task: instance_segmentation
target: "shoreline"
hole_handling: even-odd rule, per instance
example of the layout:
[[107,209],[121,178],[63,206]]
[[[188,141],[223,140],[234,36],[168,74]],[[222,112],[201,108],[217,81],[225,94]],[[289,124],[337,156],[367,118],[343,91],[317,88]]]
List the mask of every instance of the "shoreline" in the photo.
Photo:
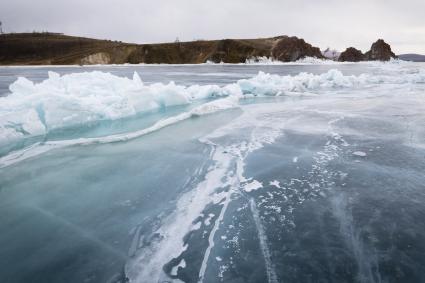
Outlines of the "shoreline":
[[364,65],[380,63],[386,64],[390,64],[395,62],[400,63],[425,63],[425,62],[420,62],[406,61],[398,59],[390,61],[372,61],[350,62],[327,61],[312,63],[314,62],[286,62],[260,63],[210,63],[188,64],[168,64],[164,63],[154,64],[147,64],[143,63],[139,64],[104,64],[82,65],[69,64],[65,65],[0,65],[0,68],[77,68],[106,67],[159,67],[164,66],[168,67],[191,66],[296,66],[305,65],[309,66],[314,65]]

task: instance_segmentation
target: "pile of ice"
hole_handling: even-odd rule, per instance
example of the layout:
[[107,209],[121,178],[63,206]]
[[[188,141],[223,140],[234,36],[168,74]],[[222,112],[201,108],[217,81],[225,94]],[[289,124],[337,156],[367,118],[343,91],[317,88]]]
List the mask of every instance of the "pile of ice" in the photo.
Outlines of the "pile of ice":
[[336,88],[342,88],[344,87],[349,88],[364,81],[364,77],[346,76],[337,70],[333,69],[325,73],[318,75],[307,73],[301,73],[295,76],[282,76],[259,72],[254,78],[239,80],[237,84],[240,88],[243,94],[252,94],[256,96],[264,96],[283,95],[289,93],[299,93],[301,94],[307,92],[324,90]]
[[314,57],[304,57],[306,58],[302,58],[294,62],[297,64],[310,65],[314,65],[319,64],[317,65],[324,64],[341,64],[343,63],[339,62],[329,59],[322,59]]
[[176,85],[172,82],[168,84],[157,83],[148,86],[143,83],[139,76],[135,73],[132,79],[118,77],[111,74],[96,71],[94,72],[78,73],[61,76],[53,72],[49,72],[49,78],[40,83],[36,84],[25,78],[20,78],[9,87],[11,92],[8,96],[0,98],[0,143],[25,136],[42,135],[53,129],[86,123],[91,121],[106,120],[113,120],[134,115],[143,112],[176,105],[185,105],[195,100],[218,96],[228,96],[236,92],[231,85],[224,87],[219,87],[215,85],[199,86],[195,85],[188,87]]
[[246,60],[245,64],[252,65],[301,65],[334,64],[340,64],[342,63],[338,62],[332,60],[326,59],[321,59],[314,57],[308,57],[302,58],[294,62],[284,62],[274,59],[270,57],[262,56],[264,57],[253,57]]
[[69,74],[62,76],[53,72],[49,72],[49,78],[40,83],[34,83],[24,78],[20,78],[9,87],[11,92],[8,96],[0,98],[0,145],[28,136],[44,135],[53,129],[84,124],[92,121],[107,120],[113,120],[132,116],[139,113],[172,106],[189,104],[196,100],[210,99],[220,97],[227,97],[293,95],[302,95],[313,92],[318,93],[332,89],[350,88],[374,84],[379,86],[385,83],[425,83],[425,73],[421,70],[404,74],[400,76],[376,75],[344,76],[339,70],[331,70],[325,73],[318,75],[307,73],[301,73],[295,76],[283,76],[267,74],[262,72],[250,79],[245,79],[222,87],[217,85],[193,85],[188,87],[179,85],[171,82],[167,84],[159,83],[147,85],[143,83],[139,76],[135,73],[132,79],[117,76],[99,71]]
[[226,64],[222,61],[219,63],[215,63],[214,61],[208,60],[204,63],[202,64],[207,65],[217,65],[218,64],[223,65]]
[[284,64],[284,62],[276,60],[275,59],[264,56],[259,56],[261,57],[254,57],[246,59],[245,64],[254,65],[280,65]]

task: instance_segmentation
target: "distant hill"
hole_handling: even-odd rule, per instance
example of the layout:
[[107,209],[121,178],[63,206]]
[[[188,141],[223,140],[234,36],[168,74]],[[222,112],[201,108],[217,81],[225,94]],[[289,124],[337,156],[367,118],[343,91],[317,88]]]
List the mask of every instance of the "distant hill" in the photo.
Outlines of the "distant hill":
[[294,61],[308,56],[313,57],[323,58],[319,48],[315,47],[296,37],[280,36],[271,38],[249,39],[229,39],[205,41],[179,42],[156,44],[134,44],[112,41],[70,36],[54,33],[17,33],[0,35],[0,65],[51,65],[83,64],[164,63],[172,64],[193,63],[204,63],[208,61],[230,63],[241,63],[249,59],[260,57],[268,57],[282,61]]
[[420,62],[425,62],[425,55],[415,54],[400,54],[402,55],[398,55],[399,59],[407,61]]

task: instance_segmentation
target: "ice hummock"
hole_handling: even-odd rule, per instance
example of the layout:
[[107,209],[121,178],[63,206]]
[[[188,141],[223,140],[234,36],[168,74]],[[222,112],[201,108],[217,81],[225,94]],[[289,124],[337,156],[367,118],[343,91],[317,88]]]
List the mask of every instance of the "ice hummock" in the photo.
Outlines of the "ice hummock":
[[228,96],[235,93],[231,86],[221,87],[214,85],[201,86],[195,85],[188,87],[176,85],[172,82],[165,84],[160,83],[145,85],[136,72],[132,79],[115,76],[109,73],[94,71],[95,72],[76,73],[62,76],[53,72],[49,72],[49,78],[40,83],[36,84],[22,77],[10,85],[10,95],[0,98],[0,145],[23,137],[43,135],[54,129],[87,123],[100,120],[114,120],[135,115],[135,114],[178,105],[186,105],[196,100],[222,96]]
[[35,83],[25,78],[21,77],[10,85],[10,95],[0,98],[0,146],[29,137],[45,135],[53,130],[66,127],[82,125],[96,121],[120,119],[133,116],[139,113],[161,109],[179,105],[187,105],[197,101],[227,97],[295,95],[309,95],[313,93],[318,94],[323,91],[357,87],[379,86],[383,84],[400,84],[421,83],[425,82],[425,72],[421,70],[404,74],[400,76],[378,75],[363,74],[358,76],[347,76],[337,69],[333,69],[321,74],[301,73],[294,76],[282,76],[260,72],[255,76],[249,79],[243,79],[224,86],[214,85],[192,85],[188,86],[178,85],[173,82],[167,83],[144,84],[139,75],[135,72],[132,79],[98,71],[68,74],[61,76],[54,72],[49,72],[49,78],[39,83]]
[[274,58],[263,56],[259,56],[261,57],[256,57],[248,58],[245,62],[245,64],[250,65],[309,65],[336,64],[347,64],[343,62],[339,62],[332,60],[329,59],[331,58],[323,59],[322,59],[314,57],[305,57],[293,62],[285,62],[273,59]]

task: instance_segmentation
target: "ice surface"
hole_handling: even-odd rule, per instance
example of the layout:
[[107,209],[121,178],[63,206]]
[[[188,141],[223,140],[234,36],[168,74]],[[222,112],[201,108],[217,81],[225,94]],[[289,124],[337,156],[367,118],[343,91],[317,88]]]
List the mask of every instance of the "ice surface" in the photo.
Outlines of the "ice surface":
[[[407,243],[421,243],[421,221],[404,221],[420,218],[423,177],[423,151],[425,112],[423,70],[407,67],[402,62],[372,63],[360,72],[349,72],[353,66],[341,66],[340,70],[323,71],[323,66],[295,67],[295,70],[312,72],[289,76],[261,72],[252,78],[240,80],[240,74],[252,66],[213,66],[215,85],[146,84],[136,75],[131,79],[98,72],[59,76],[53,73],[41,84],[20,78],[11,88],[12,93],[0,105],[4,137],[10,140],[37,135],[68,126],[78,126],[83,116],[98,119],[122,119],[124,126],[139,111],[155,111],[158,115],[153,122],[132,130],[80,136],[39,139],[1,158],[0,167],[15,164],[0,171],[6,223],[19,220],[19,227],[34,228],[33,223],[8,208],[20,212],[25,204],[34,204],[79,226],[93,226],[94,236],[108,242],[109,234],[99,232],[98,226],[110,226],[118,234],[126,263],[125,274],[132,282],[211,282],[247,282],[251,274],[259,276],[257,282],[297,282],[307,273],[325,280],[331,273],[338,282],[355,281],[365,275],[385,272],[367,260],[374,254],[383,254],[393,262],[398,258],[381,247],[384,241],[392,247],[403,247],[403,243],[384,237],[411,229],[418,237],[405,239]],[[74,268],[67,272],[55,264],[76,250],[57,241],[58,249],[38,244],[40,229],[54,239],[51,218],[37,221],[34,241],[21,240],[35,249],[34,257],[44,268],[47,261],[59,276],[86,269],[84,262],[93,261],[90,252],[81,255],[84,260],[76,269],[74,260],[66,261]],[[1,237],[10,245],[10,255],[20,259],[15,238],[18,234],[14,228]],[[126,246],[129,231],[105,224],[112,220],[131,227],[131,238]],[[400,210],[400,221],[390,221],[406,228],[388,225],[380,220],[387,215],[392,219]],[[227,67],[239,74],[220,80],[219,72],[225,72]],[[413,273],[424,265],[415,263],[401,269]],[[156,199],[161,213],[153,213],[149,203],[151,199]],[[76,106],[86,96],[93,100],[83,109]],[[59,149],[40,158],[18,163],[52,149]],[[410,261],[407,249],[396,248],[396,252]],[[13,266],[31,268],[29,264],[15,259]],[[111,213],[89,216],[102,207]],[[99,266],[94,259],[95,270],[112,269],[110,265]],[[45,260],[44,251],[58,256],[50,261]],[[186,169],[192,159],[201,160],[194,168]],[[133,193],[115,202],[124,191]],[[354,163],[366,155],[369,162]],[[34,192],[34,199],[24,198],[28,192]],[[184,104],[171,113],[168,107]],[[113,272],[122,272],[124,262]],[[92,81],[77,85],[82,78]],[[332,273],[336,270],[347,270],[343,274]],[[234,107],[238,110],[217,113]],[[37,194],[44,187],[47,194]],[[390,214],[382,208],[387,203]],[[393,210],[394,204],[404,209]],[[68,76],[80,78],[72,82]],[[75,195],[75,204],[68,201]],[[320,265],[328,259],[330,265]],[[44,92],[43,83],[50,88]],[[162,202],[164,194],[170,197]],[[385,261],[391,267],[398,265]],[[377,226],[382,234],[376,233]]]
[[[177,202],[177,209],[163,221],[161,228],[154,232],[162,236],[148,247],[139,250],[139,254],[126,265],[126,272],[130,278],[136,282],[147,282],[146,278],[152,278],[156,281],[163,276],[161,266],[167,260],[180,256],[187,246],[183,237],[193,230],[193,221],[203,214],[202,212],[208,204],[221,204],[220,214],[214,222],[208,237],[208,245],[205,251],[199,272],[199,282],[202,282],[210,260],[210,254],[215,245],[215,236],[222,223],[223,218],[233,195],[245,190],[248,182],[248,190],[263,186],[257,181],[247,181],[244,175],[244,160],[249,153],[253,152],[274,141],[281,133],[282,124],[273,119],[268,119],[262,116],[271,110],[278,111],[279,107],[265,109],[261,107],[252,106],[247,108],[241,116],[204,137],[200,141],[212,147],[211,158],[213,164],[209,169],[204,178],[197,186],[181,196]],[[247,141],[244,137],[235,136],[235,140],[231,144],[221,143],[221,138],[230,134],[237,134],[242,123],[246,131],[252,133]]]
[[[208,270],[213,264],[210,258],[214,259],[214,251],[217,247],[217,233],[223,229],[222,221],[232,199],[242,196],[249,199],[249,205],[254,221],[269,283],[280,281],[272,259],[269,239],[267,234],[259,208],[264,209],[275,215],[285,213],[280,220],[282,226],[295,227],[294,213],[295,204],[300,205],[309,199],[327,198],[329,190],[335,186],[335,179],[342,180],[347,176],[345,172],[327,169],[334,163],[339,161],[351,145],[344,135],[360,139],[369,138],[358,131],[343,132],[340,126],[354,119],[366,119],[371,112],[371,106],[386,109],[400,99],[407,103],[421,100],[417,94],[400,98],[391,96],[370,98],[365,89],[369,90],[375,87],[382,91],[387,91],[386,84],[392,85],[387,89],[392,89],[394,84],[409,84],[420,72],[409,73],[403,79],[389,74],[347,76],[336,69],[319,75],[304,73],[295,76],[282,76],[260,73],[255,78],[238,81],[234,86],[241,88],[238,97],[245,95],[267,96],[280,95],[288,91],[300,94],[313,91],[321,94],[313,98],[279,103],[266,103],[262,105],[241,105],[244,114],[201,139],[203,143],[210,145],[213,149],[211,156],[213,163],[202,181],[194,188],[180,197],[176,210],[167,218],[156,232],[162,237],[150,247],[141,249],[135,259],[130,261],[127,266],[127,274],[137,282],[145,282],[147,278],[161,278],[160,263],[181,256],[186,243],[184,239],[193,229],[192,221],[205,216],[203,210],[211,204],[221,205],[219,216],[212,224],[213,228],[205,231],[208,240],[206,249],[199,252],[203,255],[199,270],[199,282],[206,282]],[[267,144],[273,144],[277,138],[282,136],[284,131],[294,132],[308,137],[317,135],[324,138],[323,145],[315,153],[310,153],[310,169],[302,176],[293,176],[281,182],[273,178],[266,183],[256,178],[251,179],[245,176],[245,163],[248,156],[262,148]],[[250,199],[249,195],[264,194],[272,190],[258,190],[268,184],[279,193],[284,205],[274,205],[270,203],[274,195],[260,199]],[[282,157],[288,163],[295,167],[306,166],[298,161],[297,156],[291,155]],[[347,88],[354,96],[340,96],[330,91]],[[221,235],[220,240],[238,243],[238,237],[229,237]],[[260,172],[269,170],[274,164],[266,163],[266,168],[259,168]],[[380,118],[388,114],[383,112],[381,116],[374,112]],[[224,261],[222,266],[228,266]]]

